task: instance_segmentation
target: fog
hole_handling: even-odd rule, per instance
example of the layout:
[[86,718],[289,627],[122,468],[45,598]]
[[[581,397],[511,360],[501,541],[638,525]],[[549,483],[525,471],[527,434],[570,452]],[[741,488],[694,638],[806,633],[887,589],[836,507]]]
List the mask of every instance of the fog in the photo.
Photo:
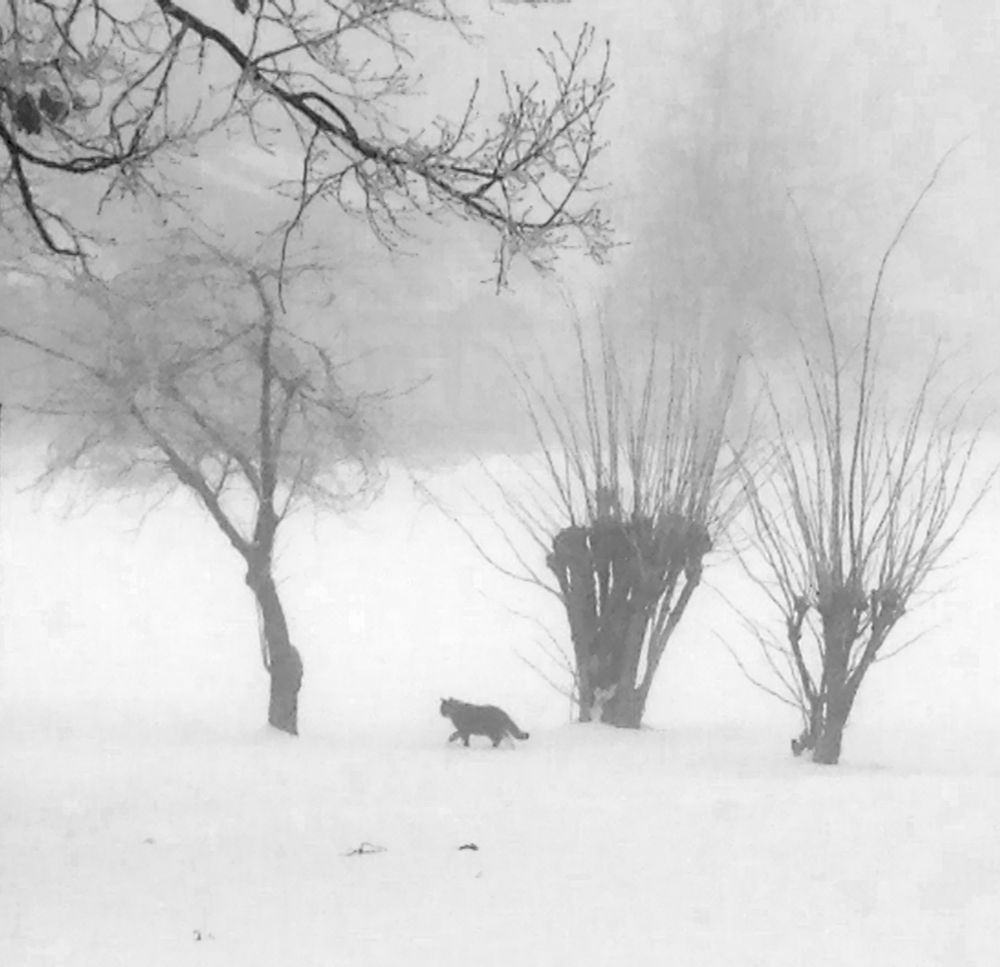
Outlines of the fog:
[[[447,460],[528,442],[526,424],[509,398],[505,358],[543,355],[561,375],[573,362],[567,349],[574,317],[603,320],[627,345],[642,345],[648,331],[691,332],[781,362],[798,332],[808,335],[819,325],[819,306],[805,232],[814,245],[835,324],[847,344],[858,338],[881,256],[940,158],[958,144],[896,251],[884,281],[879,317],[887,365],[910,370],[939,342],[971,379],[990,377],[989,392],[996,398],[997,300],[992,270],[1000,253],[1000,98],[992,81],[997,28],[989,3],[854,2],[821,11],[778,0],[742,5],[680,1],[657,5],[576,0],[568,5],[462,5],[474,13],[475,38],[464,44],[445,29],[410,35],[422,93],[399,104],[399,119],[419,127],[441,114],[459,114],[476,78],[482,81],[484,117],[500,105],[499,72],[530,78],[540,67],[536,47],[550,44],[553,30],[570,39],[586,20],[610,43],[614,90],[602,121],[606,147],[595,163],[594,179],[620,245],[604,267],[567,252],[550,276],[516,264],[507,291],[495,293],[490,233],[454,219],[437,224],[415,218],[394,253],[383,248],[364,224],[328,206],[310,222],[298,251],[326,259],[332,303],[320,325],[369,357],[365,378],[378,389],[422,384],[392,420],[392,446],[399,452],[426,451]],[[169,167],[170,178],[192,198],[190,210],[213,235],[239,247],[289,210],[272,188],[280,178],[295,177],[297,158],[280,146],[270,153],[219,135]],[[112,266],[128,256],[155,225],[183,218],[167,205],[151,220],[148,208],[114,208],[123,247],[107,256]]]

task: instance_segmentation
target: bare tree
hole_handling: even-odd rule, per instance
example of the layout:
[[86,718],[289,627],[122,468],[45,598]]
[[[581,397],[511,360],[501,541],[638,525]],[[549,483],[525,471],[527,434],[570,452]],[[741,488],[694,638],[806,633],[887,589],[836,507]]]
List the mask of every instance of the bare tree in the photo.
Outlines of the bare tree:
[[130,271],[106,286],[95,282],[74,282],[72,292],[93,309],[97,324],[63,333],[34,335],[0,325],[0,336],[32,348],[60,369],[38,412],[60,419],[64,427],[51,451],[48,475],[69,471],[87,472],[102,488],[180,486],[194,496],[240,557],[261,618],[263,662],[270,678],[268,722],[276,728],[297,735],[297,701],[302,678],[302,659],[291,641],[275,577],[275,546],[281,524],[303,503],[338,510],[371,499],[381,490],[382,473],[366,418],[364,396],[346,392],[341,365],[324,346],[306,338],[287,322],[276,302],[277,271],[248,261],[237,261],[187,242],[161,263]]
[[819,261],[806,232],[821,312],[823,351],[811,351],[800,341],[800,375],[789,404],[782,400],[773,380],[764,377],[765,398],[774,429],[768,471],[744,473],[744,486],[752,523],[753,547],[742,557],[747,571],[781,616],[780,634],[754,620],[745,621],[762,650],[773,680],[751,675],[752,681],[801,712],[805,729],[791,744],[796,756],[810,749],[814,762],[832,764],[839,762],[844,731],[861,686],[872,665],[901,649],[886,649],[890,637],[918,591],[984,495],[995,471],[977,486],[971,486],[970,471],[983,428],[967,415],[973,393],[938,394],[943,369],[937,356],[930,362],[914,395],[904,404],[876,344],[876,317],[887,266],[919,206],[933,186],[950,151],[944,156],[904,217],[880,261],[865,320],[861,346],[846,350],[832,320]]
[[510,476],[487,469],[510,513],[543,556],[546,570],[539,569],[514,533],[503,527],[496,513],[480,505],[501,530],[518,566],[509,568],[458,520],[488,560],[509,574],[529,581],[557,595],[567,618],[572,645],[571,666],[567,669],[557,647],[555,660],[569,674],[581,721],[597,720],[631,729],[640,727],[649,693],[666,648],[702,578],[705,558],[733,514],[739,494],[736,467],[726,432],[739,361],[735,355],[712,364],[691,346],[671,345],[664,361],[653,343],[635,383],[620,363],[609,337],[602,332],[599,362],[593,362],[577,326],[580,401],[571,400],[550,374],[540,381],[521,369],[517,374],[535,435],[536,458],[518,458]]
[[88,253],[87,234],[61,202],[60,185],[82,179],[101,183],[105,198],[146,189],[164,197],[165,162],[209,132],[221,130],[241,143],[287,154],[294,160],[286,188],[292,213],[282,226],[285,244],[317,203],[329,200],[362,217],[389,246],[405,236],[407,215],[415,211],[434,217],[445,210],[490,226],[498,233],[497,280],[504,282],[511,259],[522,254],[544,269],[558,249],[579,245],[593,258],[603,260],[610,243],[609,225],[588,196],[589,171],[601,147],[597,124],[610,90],[606,49],[597,51],[593,28],[583,27],[573,44],[556,37],[552,51],[540,51],[540,74],[522,84],[502,75],[503,101],[492,124],[481,120],[479,81],[472,86],[464,111],[452,120],[440,118],[422,130],[399,100],[420,87],[414,52],[433,31],[448,30],[468,41],[472,24],[445,0],[247,0],[187,5],[169,0],[7,0],[0,18],[0,205],[10,215],[19,211],[48,251],[83,260]]

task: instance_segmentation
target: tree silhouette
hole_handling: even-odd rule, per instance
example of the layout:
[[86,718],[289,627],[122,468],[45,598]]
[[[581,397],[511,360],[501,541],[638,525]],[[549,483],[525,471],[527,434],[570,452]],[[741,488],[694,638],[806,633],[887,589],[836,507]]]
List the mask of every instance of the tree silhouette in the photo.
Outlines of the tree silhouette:
[[[38,336],[0,325],[0,334],[40,353],[57,368],[40,410],[59,417],[63,427],[50,451],[49,476],[68,471],[84,472],[106,489],[181,487],[194,497],[240,557],[261,618],[263,659],[270,681],[268,722],[277,729],[297,734],[297,699],[302,680],[302,661],[291,640],[275,576],[274,553],[280,526],[297,508],[307,504],[337,511],[373,499],[381,489],[382,473],[365,410],[372,398],[348,392],[343,385],[343,366],[324,345],[305,338],[277,303],[277,270],[262,263],[232,258],[185,240],[168,257],[122,274],[109,284],[77,279],[70,283],[76,302],[89,304],[97,323],[59,334],[50,323]],[[292,283],[305,270],[290,273]]]

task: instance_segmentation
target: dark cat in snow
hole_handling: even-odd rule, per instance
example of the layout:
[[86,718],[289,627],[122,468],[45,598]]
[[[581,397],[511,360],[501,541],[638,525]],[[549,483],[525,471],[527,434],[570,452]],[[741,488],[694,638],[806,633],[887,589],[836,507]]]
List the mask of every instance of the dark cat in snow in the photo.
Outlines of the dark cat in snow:
[[498,707],[469,704],[452,698],[441,699],[440,714],[451,720],[456,729],[449,738],[449,742],[461,738],[465,746],[469,746],[470,735],[483,735],[490,738],[494,747],[498,747],[502,739],[507,735],[523,741],[529,738],[529,733],[520,730],[507,713]]

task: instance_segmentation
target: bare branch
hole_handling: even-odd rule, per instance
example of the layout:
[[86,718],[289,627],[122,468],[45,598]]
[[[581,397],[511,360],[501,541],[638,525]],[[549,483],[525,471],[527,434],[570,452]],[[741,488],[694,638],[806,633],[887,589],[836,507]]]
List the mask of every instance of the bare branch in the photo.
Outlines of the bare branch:
[[13,195],[44,246],[58,255],[85,259],[87,237],[46,197],[61,176],[101,182],[105,201],[120,193],[164,195],[168,161],[213,131],[224,130],[246,148],[286,151],[290,140],[299,144],[298,177],[282,186],[293,202],[293,214],[278,227],[281,265],[287,260],[290,241],[316,203],[330,201],[367,220],[376,237],[392,247],[408,235],[411,214],[433,217],[446,212],[490,227],[497,236],[496,281],[505,285],[512,259],[523,257],[540,270],[551,269],[556,252],[575,246],[600,263],[612,246],[610,225],[592,200],[591,170],[602,149],[597,126],[611,90],[607,45],[598,43],[594,29],[584,24],[571,45],[555,35],[551,50],[539,50],[536,77],[522,85],[501,74],[505,103],[490,123],[480,116],[480,82],[474,79],[464,112],[455,124],[439,118],[431,130],[411,131],[399,98],[419,88],[404,30],[413,21],[456,32],[456,43],[469,42],[468,23],[441,0],[315,0],[264,0],[235,21],[210,8],[165,0],[143,0],[126,8],[106,0],[82,0],[66,5],[38,2],[26,6],[0,40],[0,191]]

